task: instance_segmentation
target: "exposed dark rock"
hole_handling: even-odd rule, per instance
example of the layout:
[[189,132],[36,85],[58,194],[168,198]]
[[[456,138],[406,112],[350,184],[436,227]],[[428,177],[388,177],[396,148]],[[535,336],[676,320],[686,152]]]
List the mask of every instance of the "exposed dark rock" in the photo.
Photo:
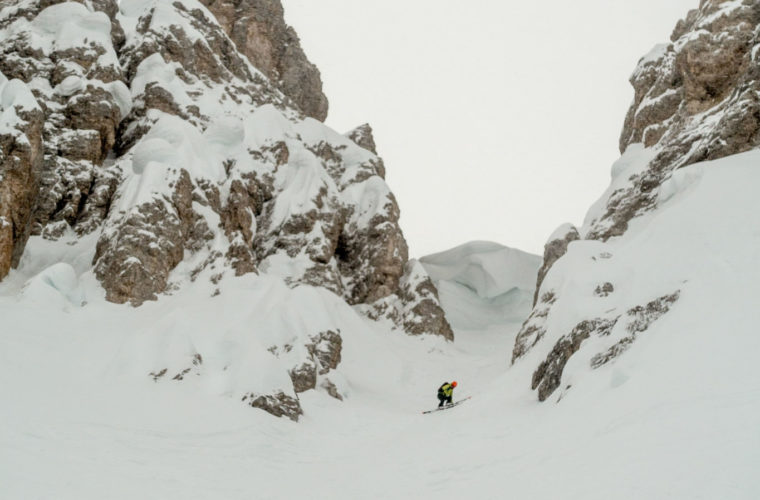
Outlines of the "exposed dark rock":
[[[43,157],[42,131],[44,119],[41,109],[27,108],[23,103],[12,105],[22,123],[15,124],[17,133],[0,133],[0,279],[4,278],[12,267],[17,266],[31,231],[31,219],[37,193],[39,178]],[[21,87],[12,81],[6,84]]]
[[647,330],[651,324],[669,311],[671,305],[675,303],[680,297],[680,290],[668,295],[664,296],[650,302],[644,306],[637,306],[627,311],[627,314],[631,319],[627,326],[627,330],[631,333],[642,332]]
[[432,334],[441,336],[448,340],[454,340],[454,334],[442,308],[440,304],[437,290],[427,273],[419,262],[411,259],[406,265],[404,274],[400,281],[400,287],[397,293],[384,297],[369,305],[365,313],[372,319],[384,318],[391,321],[406,333],[410,335]]
[[255,178],[250,178],[246,184],[241,180],[236,180],[232,182],[226,208],[222,213],[222,223],[228,238],[232,242],[226,256],[229,262],[230,261],[238,276],[256,271],[256,258],[253,247],[256,225],[255,215],[261,211],[260,190]]
[[[76,130],[90,131],[96,133],[99,141],[95,143],[84,138],[85,147],[93,150],[87,152],[85,158],[96,164],[101,164],[113,147],[116,139],[116,130],[121,120],[119,107],[110,93],[102,89],[88,86],[82,93],[70,98],[62,112],[66,119],[66,127]],[[77,158],[68,158],[72,160]]]
[[393,294],[398,288],[408,257],[408,247],[398,224],[400,212],[394,197],[391,196],[384,209],[384,215],[375,216],[366,227],[350,226],[341,235],[336,252],[339,259],[340,270],[343,275],[354,277],[354,286],[348,299],[351,304],[371,303]]
[[203,358],[199,353],[195,353],[191,360],[191,365],[183,369],[176,374],[172,379],[174,381],[182,381],[191,371],[195,371],[195,375],[199,375],[199,369],[203,363]]
[[322,84],[319,70],[306,58],[295,30],[285,24],[283,8],[279,0],[201,0],[215,16],[226,32],[234,42],[240,52],[247,56],[252,64],[274,82],[283,93],[293,101],[304,114],[322,121],[327,117],[328,101],[322,90]]
[[242,401],[252,407],[261,409],[277,417],[285,416],[296,422],[303,413],[303,411],[298,400],[289,396],[282,392],[279,392],[273,395],[258,395],[250,393],[243,396]]
[[570,243],[580,239],[580,236],[577,229],[571,225],[566,225],[559,229],[563,229],[563,234],[554,233],[557,237],[549,241],[544,248],[543,266],[538,270],[536,289],[534,295],[533,305],[535,307],[538,300],[538,295],[546,275],[557,260],[564,256]]
[[163,368],[162,370],[156,372],[152,372],[148,375],[153,378],[154,382],[156,382],[161,378],[166,375],[166,374],[168,370],[167,368]]
[[325,389],[330,396],[343,402],[343,396],[339,392],[335,384],[328,379],[324,379],[321,384],[321,387]]
[[604,284],[598,285],[594,291],[594,295],[601,297],[606,297],[610,295],[610,294],[614,292],[614,286],[610,282],[605,282]]
[[131,302],[136,307],[146,300],[156,300],[156,294],[165,291],[170,271],[183,259],[185,247],[190,246],[198,236],[195,231],[195,215],[191,207],[193,187],[188,172],[183,170],[178,174],[172,199],[157,200],[143,204],[111,226],[110,231],[105,231],[99,240],[94,260],[96,275],[106,290],[108,300],[117,303]]
[[596,355],[592,358],[590,363],[592,368],[598,368],[619,356],[627,350],[637,338],[637,334],[647,330],[652,323],[668,312],[670,308],[680,297],[680,291],[677,291],[672,294],[664,296],[650,302],[645,306],[638,306],[629,310],[626,315],[631,319],[626,327],[629,334],[605,351]]
[[346,136],[359,146],[377,155],[376,147],[373,134],[373,130],[369,124],[364,124],[347,133]]
[[512,354],[511,363],[513,364],[530,350],[543,338],[546,333],[544,322],[557,298],[556,293],[552,290],[544,293],[541,297],[540,303],[534,306],[533,310],[529,316],[524,322],[516,338]]
[[342,339],[339,332],[328,330],[311,337],[311,343],[307,344],[307,348],[313,359],[319,362],[319,374],[323,375],[329,372],[329,370],[336,369],[341,360],[342,344]]
[[[377,155],[376,146],[373,135],[373,131],[369,124],[364,124],[351,131],[346,134],[348,138],[361,147]],[[383,160],[378,157],[374,166],[375,174],[384,179],[385,179],[385,168]]]
[[[299,393],[314,389],[317,384],[318,378],[337,368],[341,360],[342,340],[339,332],[328,330],[308,337],[308,341],[304,343],[305,351],[309,356],[305,359],[299,360],[297,365],[292,368],[289,373],[295,392]],[[293,345],[286,345],[281,347],[275,346],[269,349],[271,353],[278,357],[287,355],[293,351]]]
[[307,360],[291,370],[289,373],[296,393],[304,392],[315,388],[317,380],[317,371],[315,363],[311,360]]
[[538,389],[538,395],[539,401],[544,401],[559,387],[564,368],[569,358],[580,349],[582,343],[594,333],[600,336],[608,335],[617,322],[617,318],[611,320],[598,318],[593,320],[587,320],[580,323],[568,334],[559,339],[545,360],[541,363],[533,374],[532,383],[532,389]]
[[[0,40],[0,70],[9,78],[19,78],[27,84],[35,80],[34,95],[43,113],[44,127],[37,128],[38,137],[29,137],[33,144],[42,142],[44,153],[40,155],[33,180],[34,198],[32,220],[28,230],[52,238],[58,237],[69,227],[76,227],[81,212],[99,176],[99,167],[112,149],[122,112],[116,96],[124,97],[128,92],[121,82],[121,69],[110,44],[101,45],[91,40],[83,39],[79,46],[45,49],[35,48],[23,30],[11,30],[12,35]],[[49,7],[57,8],[61,1],[26,2],[21,8],[3,8],[0,14],[0,25],[7,27],[23,27]],[[80,12],[86,13],[90,8],[110,16],[113,41],[123,40],[123,32],[115,18],[118,6],[115,0],[100,0],[82,5]],[[43,91],[39,82],[48,82],[53,92]],[[90,212],[90,222],[95,214]]]

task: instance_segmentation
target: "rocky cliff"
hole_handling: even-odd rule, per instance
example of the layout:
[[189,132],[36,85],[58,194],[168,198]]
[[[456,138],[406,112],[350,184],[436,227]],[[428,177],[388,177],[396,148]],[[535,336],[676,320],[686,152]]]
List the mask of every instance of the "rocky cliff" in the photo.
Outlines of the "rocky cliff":
[[[685,244],[679,238],[693,237],[689,253],[711,245],[691,220],[682,220],[683,226],[670,228],[671,236],[653,237],[666,217],[662,215],[697,184],[709,162],[760,147],[760,73],[760,4],[754,0],[702,0],[676,27],[668,44],[658,45],[640,61],[630,80],[636,94],[626,117],[620,141],[622,157],[613,167],[611,185],[589,212],[581,229],[564,224],[547,242],[532,313],[518,334],[512,355],[512,363],[532,363],[536,366],[531,383],[542,402],[560,390],[560,399],[570,388],[583,362],[595,371],[623,354],[640,335],[669,313],[696,285],[700,265],[682,269],[679,258],[671,253]],[[567,375],[566,366],[574,365],[574,374]],[[672,259],[664,269],[660,260]]]
[[[407,246],[398,222],[400,210],[384,179],[385,167],[375,151],[370,127],[364,126],[344,136],[319,123],[328,112],[317,70],[306,60],[293,30],[285,25],[279,1],[197,1],[85,0],[78,2],[22,0],[2,3],[0,21],[0,279],[19,261],[30,233],[49,240],[92,241],[92,270],[110,302],[140,305],[200,280],[213,284],[213,295],[224,294],[226,281],[256,272],[277,277],[292,287],[308,285],[329,290],[373,319],[384,319],[411,334],[431,334],[454,338],[431,282],[421,267],[408,261]],[[259,394],[246,399],[254,406],[272,409],[282,397]],[[304,348],[304,363],[317,369],[328,369],[315,349]],[[294,376],[295,391],[309,386],[314,375]],[[303,344],[327,342],[316,331],[303,339]]]
[[285,23],[283,8],[279,0],[202,0],[203,5],[207,6],[241,53],[245,55],[255,67],[261,71],[306,115],[321,121],[325,120],[328,110],[328,101],[322,90],[322,84],[320,74],[316,66],[309,62],[300,45],[299,39],[295,31]]
[[629,220],[657,206],[656,189],[674,170],[700,161],[713,160],[752,149],[760,145],[760,72],[757,56],[758,37],[757,28],[760,23],[760,4],[752,0],[701,0],[699,9],[692,10],[684,20],[679,21],[671,36],[671,43],[657,46],[640,61],[631,78],[635,94],[633,103],[627,113],[620,140],[621,154],[633,144],[641,144],[652,151],[653,157],[641,171],[615,185],[615,190],[607,195],[604,210],[590,221],[587,237],[604,240],[625,233]]

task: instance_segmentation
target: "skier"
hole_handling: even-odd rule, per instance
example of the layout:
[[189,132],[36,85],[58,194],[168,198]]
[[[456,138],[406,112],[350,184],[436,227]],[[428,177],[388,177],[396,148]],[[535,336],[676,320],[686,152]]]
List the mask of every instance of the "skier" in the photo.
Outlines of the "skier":
[[450,383],[446,382],[438,389],[438,398],[440,402],[438,407],[440,408],[444,406],[444,402],[448,405],[452,404],[453,389],[457,386],[457,382],[455,381]]

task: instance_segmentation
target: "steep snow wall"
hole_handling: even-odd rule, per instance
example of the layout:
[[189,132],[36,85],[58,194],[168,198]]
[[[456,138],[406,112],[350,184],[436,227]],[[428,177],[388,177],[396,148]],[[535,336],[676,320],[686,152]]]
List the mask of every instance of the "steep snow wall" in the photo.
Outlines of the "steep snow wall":
[[541,257],[495,243],[478,241],[464,244],[449,250],[420,258],[421,263],[430,276],[438,290],[442,306],[448,319],[455,328],[468,329],[481,329],[525,319],[529,313],[535,286],[536,274],[541,262]]

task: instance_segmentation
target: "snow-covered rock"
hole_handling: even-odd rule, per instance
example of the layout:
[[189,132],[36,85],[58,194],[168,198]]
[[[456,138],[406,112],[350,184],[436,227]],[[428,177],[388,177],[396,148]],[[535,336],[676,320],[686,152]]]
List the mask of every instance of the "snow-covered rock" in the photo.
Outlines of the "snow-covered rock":
[[[754,325],[738,319],[741,311],[750,308],[752,282],[760,277],[751,261],[760,246],[757,232],[752,225],[742,223],[760,208],[751,188],[758,180],[759,150],[752,151],[719,160],[692,165],[682,170],[696,179],[677,190],[657,209],[635,220],[624,235],[606,242],[583,240],[574,242],[547,274],[539,294],[540,299],[518,336],[512,363],[537,366],[531,382],[540,399],[560,398],[569,390],[609,364],[613,364],[629,350],[645,349],[653,337],[666,336],[674,341],[689,342],[692,335],[723,335],[720,322],[727,318],[737,318],[730,330],[754,329]],[[681,383],[675,380],[662,383]]]
[[306,115],[321,121],[326,119],[328,108],[328,101],[322,90],[322,84],[319,71],[306,57],[302,49],[296,32],[285,23],[283,8],[279,0],[246,0],[242,1],[218,0],[202,0],[203,4],[211,11],[242,54],[246,56],[256,68],[263,72]]
[[44,122],[44,115],[27,85],[19,79],[9,79],[0,71],[0,280],[6,276],[10,269],[18,264],[30,233],[32,217],[37,196],[37,173],[41,170],[43,162],[43,148],[42,133]]
[[[644,349],[653,336],[669,335],[687,342],[693,330],[721,329],[711,319],[736,317],[736,307],[751,307],[740,283],[758,279],[747,258],[759,245],[751,223],[757,203],[746,187],[757,183],[758,147],[760,143],[758,54],[760,13],[754,0],[725,1],[704,1],[677,25],[670,44],[658,46],[642,59],[631,78],[635,91],[635,99],[626,119],[621,138],[622,157],[612,166],[611,185],[589,211],[580,231],[565,225],[550,238],[539,277],[534,308],[518,334],[512,353],[512,365],[527,364],[534,367],[531,383],[540,400],[563,398],[575,385],[614,364],[630,350]],[[752,328],[743,322],[738,328]]]
[[[361,134],[340,135],[309,115],[324,119],[327,109],[317,70],[305,59],[294,31],[285,25],[279,0],[249,2],[110,0],[75,2],[25,0],[0,7],[1,78],[0,83],[0,279],[20,261],[29,232],[52,241],[59,239],[76,248],[77,279],[98,280],[107,301],[137,306],[193,287],[210,297],[226,296],[239,278],[274,280],[290,288],[313,287],[332,294],[345,305],[412,335],[428,334],[454,338],[425,269],[408,260],[407,245],[399,225],[400,210],[384,178],[384,164],[377,155],[369,126],[360,127]],[[321,328],[308,324],[296,338],[261,346],[250,358],[280,356],[278,383],[244,389],[247,403],[296,419],[300,413],[297,394],[306,388],[324,388],[335,397],[342,397],[346,386],[339,375],[326,377],[340,358],[326,364],[323,351],[340,352],[341,325],[330,323]],[[172,367],[150,367],[150,373],[195,370],[208,364],[185,356]],[[53,290],[44,276],[32,279],[27,295],[36,297]],[[46,263],[74,264],[68,251]],[[40,273],[39,263],[27,262],[27,273]],[[283,354],[286,345],[299,346],[295,354]],[[81,267],[85,255],[92,266]]]
[[534,308],[538,300],[538,293],[548,270],[552,267],[554,263],[566,253],[570,243],[580,238],[577,228],[571,224],[567,223],[557,228],[549,238],[544,249],[543,262],[538,272],[533,301]]
[[44,2],[27,0],[4,5],[0,13],[0,49],[5,55],[0,62],[0,69],[6,77],[22,80],[36,99],[44,114],[44,125],[31,140],[41,142],[44,150],[40,162],[28,184],[33,192],[35,211],[22,222],[35,234],[44,233],[46,237],[57,238],[70,226],[76,226],[80,233],[92,230],[100,223],[107,203],[106,193],[114,189],[116,181],[100,169],[115,144],[119,122],[129,109],[128,95],[115,47],[123,43],[124,35],[114,17],[118,4],[111,0],[82,3],[70,2]]
[[584,237],[604,240],[624,233],[632,219],[656,208],[658,204],[657,189],[675,170],[694,163],[721,158],[760,146],[760,74],[758,57],[760,14],[755,0],[704,1],[676,26],[668,45],[659,45],[640,61],[631,78],[635,97],[626,117],[620,141],[621,154],[641,143],[649,152],[646,156],[637,155],[640,161],[639,169],[623,179],[613,173],[615,187],[606,192],[593,211],[589,212],[582,232]]

